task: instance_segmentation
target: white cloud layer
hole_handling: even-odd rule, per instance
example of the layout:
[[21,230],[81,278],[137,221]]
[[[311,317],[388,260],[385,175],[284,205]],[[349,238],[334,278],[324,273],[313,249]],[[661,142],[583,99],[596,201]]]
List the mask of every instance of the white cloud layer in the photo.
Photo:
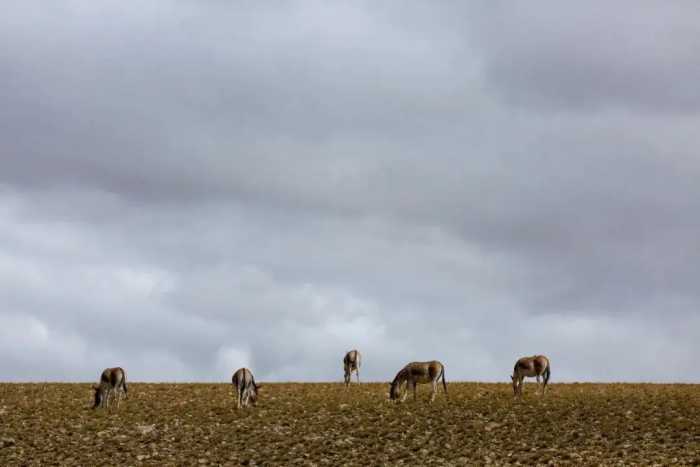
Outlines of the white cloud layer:
[[7,5],[0,19],[0,362],[0,380],[94,380],[106,366],[124,365],[131,381],[228,381],[236,367],[251,366],[258,380],[341,380],[343,352],[356,347],[364,353],[363,379],[384,381],[408,360],[441,359],[451,379],[506,380],[517,356],[543,352],[551,357],[555,380],[696,381],[700,260],[700,194],[698,61],[693,47],[700,39],[696,3],[629,2],[564,6],[556,2],[522,8],[497,2],[459,6],[362,2],[338,7],[319,2],[282,2],[272,7],[250,4],[151,2],[148,6],[76,1],[54,6],[32,1]]

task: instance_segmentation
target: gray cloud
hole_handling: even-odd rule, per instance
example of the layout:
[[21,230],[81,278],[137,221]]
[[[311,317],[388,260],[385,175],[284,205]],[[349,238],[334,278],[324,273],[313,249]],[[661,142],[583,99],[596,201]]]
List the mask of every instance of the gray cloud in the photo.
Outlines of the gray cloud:
[[118,4],[12,5],[0,21],[0,276],[2,380],[91,380],[103,366],[122,364],[136,380],[226,380],[237,366],[250,365],[263,380],[325,380],[337,378],[343,352],[356,346],[365,352],[365,378],[385,381],[406,360],[441,358],[454,379],[503,380],[518,354],[548,353],[561,380],[693,380],[697,317],[698,229],[697,95],[692,85],[695,8],[681,3],[661,10],[653,3],[603,12],[594,5],[521,9],[492,3],[467,10],[406,5],[281,3],[272,7],[210,3],[195,6],[163,2],[139,9]]
[[680,2],[669,5],[653,1],[632,2],[625,1],[610,5],[589,2],[571,6],[556,2],[547,2],[535,8],[527,4],[515,5],[493,2],[478,15],[469,15],[477,32],[471,36],[481,46],[486,82],[511,105],[546,108],[565,112],[576,111],[591,111],[621,108],[653,114],[676,113],[697,113],[700,105],[700,94],[693,84],[700,76],[700,66],[695,58],[700,44],[700,34],[694,26],[695,17],[694,6],[691,2]]

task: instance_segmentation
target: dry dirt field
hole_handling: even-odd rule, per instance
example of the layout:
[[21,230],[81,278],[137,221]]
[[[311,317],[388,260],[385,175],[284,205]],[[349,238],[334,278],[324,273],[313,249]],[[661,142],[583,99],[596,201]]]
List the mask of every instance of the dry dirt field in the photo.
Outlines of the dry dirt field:
[[0,465],[326,465],[482,465],[486,464],[569,465],[700,465],[700,385],[554,384],[545,398],[533,395],[534,384],[526,384],[524,401],[514,402],[509,384],[448,383],[449,401],[441,393],[434,404],[427,404],[429,387],[419,386],[419,400],[397,405],[386,402],[387,384],[360,384],[345,391],[341,384],[263,384],[258,408],[234,411],[231,384],[129,384],[130,396],[117,411],[90,411],[90,384],[0,384]]

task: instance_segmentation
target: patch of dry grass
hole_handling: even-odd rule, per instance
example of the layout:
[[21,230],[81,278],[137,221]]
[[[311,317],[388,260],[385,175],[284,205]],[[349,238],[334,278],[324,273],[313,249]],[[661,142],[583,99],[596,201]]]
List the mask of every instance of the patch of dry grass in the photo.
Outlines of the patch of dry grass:
[[347,392],[341,384],[264,384],[257,408],[235,411],[231,384],[136,384],[129,384],[130,396],[117,411],[89,411],[91,397],[90,384],[0,384],[0,465],[52,464],[101,465],[271,465],[360,465],[571,464],[635,465],[644,464],[700,464],[700,387],[696,385],[553,384],[546,398],[533,395],[534,385],[526,385],[524,401],[513,401],[510,384],[450,383],[448,401],[441,392],[433,404],[428,404],[429,387],[419,387],[419,401],[395,405],[386,401],[388,384],[354,384]]

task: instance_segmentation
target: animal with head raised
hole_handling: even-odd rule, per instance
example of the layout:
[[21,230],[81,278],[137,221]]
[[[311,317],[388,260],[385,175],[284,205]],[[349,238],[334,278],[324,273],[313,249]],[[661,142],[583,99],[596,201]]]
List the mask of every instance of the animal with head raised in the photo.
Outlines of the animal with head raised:
[[351,376],[354,371],[356,374],[358,384],[359,382],[359,371],[361,364],[361,354],[356,350],[352,350],[347,352],[343,360],[344,372],[344,379],[346,388],[348,387],[351,381]]
[[[445,378],[445,372],[443,364],[438,361],[429,361],[427,362],[410,362],[399,371],[390,385],[389,397],[391,401],[405,400],[407,396],[409,387],[413,389],[414,400],[416,400],[416,388],[417,384],[431,383],[432,387],[430,402],[434,401],[437,391],[438,380],[442,377],[442,382],[445,393],[447,397],[447,390]],[[403,388],[403,398],[401,394]]]
[[542,393],[544,396],[551,373],[551,369],[549,359],[543,355],[536,355],[529,357],[522,357],[515,363],[513,374],[511,377],[514,393],[514,397],[522,396],[523,385],[525,377],[536,377],[538,388],[540,385],[540,377],[543,377]]
[[258,393],[261,385],[256,384],[252,372],[246,368],[240,368],[232,375],[232,383],[234,387],[237,408],[245,408],[252,402],[253,406],[256,406]]
[[114,368],[108,368],[103,371],[101,375],[99,384],[93,385],[94,395],[94,402],[93,409],[98,407],[108,407],[111,399],[117,398],[117,407],[118,409],[122,393],[128,398],[128,389],[126,381],[125,371],[119,367]]

